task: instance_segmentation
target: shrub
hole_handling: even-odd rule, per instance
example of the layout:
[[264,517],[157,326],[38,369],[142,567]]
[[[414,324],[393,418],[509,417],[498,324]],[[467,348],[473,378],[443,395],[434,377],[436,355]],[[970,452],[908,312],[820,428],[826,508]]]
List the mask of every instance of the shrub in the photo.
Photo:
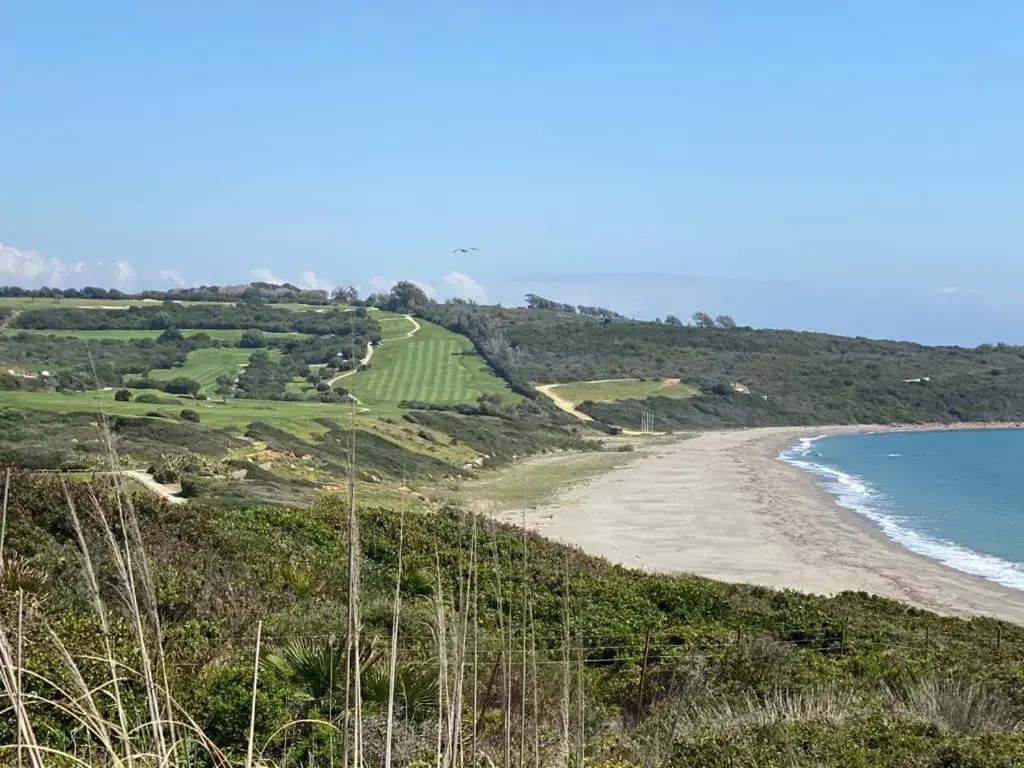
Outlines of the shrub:
[[176,471],[170,467],[161,467],[159,468],[151,468],[150,473],[153,477],[154,481],[161,484],[170,484],[178,482],[179,477]]
[[246,329],[242,334],[238,344],[239,348],[262,348],[266,346],[266,342],[263,332],[257,329]]
[[132,393],[127,389],[120,389],[115,393],[114,397],[115,401],[122,402],[130,402],[132,399]]
[[180,419],[194,423],[200,423],[200,414],[194,410],[190,409],[183,409],[179,415]]
[[136,397],[135,401],[139,403],[152,404],[158,404],[160,401],[158,396],[151,392],[144,392]]
[[326,381],[320,380],[316,385],[316,392],[328,392],[331,388],[330,384]]
[[195,397],[199,394],[201,387],[200,383],[188,377],[180,376],[167,382],[163,391],[173,394],[191,395]]
[[179,342],[183,340],[183,333],[176,327],[172,326],[165,329],[157,338],[157,343],[174,342]]

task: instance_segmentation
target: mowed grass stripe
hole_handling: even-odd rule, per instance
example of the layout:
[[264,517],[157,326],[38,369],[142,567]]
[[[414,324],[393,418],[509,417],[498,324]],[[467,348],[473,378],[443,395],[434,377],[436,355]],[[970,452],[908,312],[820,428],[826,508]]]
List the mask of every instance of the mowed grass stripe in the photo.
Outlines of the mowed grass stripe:
[[[388,400],[401,400],[401,394],[400,386],[404,367],[401,361],[401,357],[395,358],[396,349],[392,353],[388,360],[388,365],[383,376],[376,385],[371,379],[370,386],[371,392],[377,397]],[[410,350],[402,350],[402,354],[408,354]]]
[[444,362],[444,342],[432,340],[429,344],[429,366],[427,372],[427,397],[436,402],[447,402],[447,398],[443,388]]
[[426,321],[421,321],[421,329],[411,338],[386,341],[375,354],[371,368],[345,379],[343,384],[375,413],[399,413],[398,403],[404,400],[444,403],[473,403],[483,392],[496,392],[512,403],[519,399],[499,377],[495,376],[475,352],[469,340]]
[[450,341],[444,344],[444,353],[446,358],[443,362],[443,372],[442,391],[446,394],[446,398],[445,402],[457,402],[455,385],[457,376],[457,366],[452,363],[457,362],[457,358],[454,356],[457,351],[457,347],[454,342]]
[[429,342],[416,342],[415,347],[415,354],[412,360],[413,369],[407,392],[407,398],[415,400],[424,400],[428,398],[424,388],[424,377],[429,365]]
[[475,395],[480,394],[471,392],[470,379],[465,366],[467,358],[475,360],[477,358],[469,358],[459,355],[452,355],[452,361],[453,375],[452,396],[455,402],[475,399]]
[[[380,380],[379,390],[378,394],[381,398],[390,400],[396,397],[397,389],[401,374],[401,366],[392,361],[393,353],[389,346],[384,370],[385,371]],[[391,360],[390,365],[387,360]]]

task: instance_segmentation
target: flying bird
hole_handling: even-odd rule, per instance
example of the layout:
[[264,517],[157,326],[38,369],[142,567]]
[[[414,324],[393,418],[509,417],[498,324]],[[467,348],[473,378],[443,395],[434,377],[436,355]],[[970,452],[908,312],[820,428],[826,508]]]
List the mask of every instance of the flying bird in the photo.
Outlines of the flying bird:
[[452,253],[467,253],[471,251],[477,251],[480,249],[473,247],[468,248],[459,248],[453,249]]

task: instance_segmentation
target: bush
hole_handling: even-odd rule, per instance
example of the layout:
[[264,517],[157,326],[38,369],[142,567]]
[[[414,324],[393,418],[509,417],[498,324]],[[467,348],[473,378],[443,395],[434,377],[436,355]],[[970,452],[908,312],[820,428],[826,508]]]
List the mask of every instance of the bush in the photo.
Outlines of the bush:
[[136,403],[154,404],[158,404],[160,401],[159,397],[155,394],[151,392],[144,392],[135,398]]
[[193,498],[199,495],[202,489],[202,481],[197,476],[189,474],[180,477],[181,490],[179,495],[183,498]]
[[164,388],[165,392],[173,394],[187,394],[195,397],[199,394],[201,387],[200,383],[188,377],[181,376],[173,379],[167,382]]
[[266,342],[263,332],[258,329],[246,329],[242,334],[238,344],[239,348],[262,348],[266,346]]
[[133,396],[131,392],[127,389],[120,389],[115,393],[114,397],[115,401],[122,402],[130,402]]
[[174,342],[179,342],[183,340],[183,333],[176,327],[172,326],[165,329],[157,338],[157,343]]
[[330,384],[326,381],[320,380],[316,385],[316,392],[328,392],[331,388]]
[[180,419],[194,423],[200,423],[200,414],[194,410],[190,409],[183,409],[179,415]]
[[161,484],[172,484],[178,482],[179,477],[176,471],[169,467],[161,467],[159,468],[151,468],[150,473],[153,477],[154,481]]

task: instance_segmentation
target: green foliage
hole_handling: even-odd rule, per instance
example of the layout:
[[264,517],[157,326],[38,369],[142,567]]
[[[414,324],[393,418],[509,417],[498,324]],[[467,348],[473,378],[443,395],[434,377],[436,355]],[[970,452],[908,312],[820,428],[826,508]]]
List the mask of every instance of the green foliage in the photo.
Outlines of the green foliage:
[[115,392],[114,399],[119,402],[130,402],[132,399],[132,392],[127,389],[121,389]]
[[200,423],[200,414],[196,411],[192,409],[183,409],[179,414],[180,419],[194,423]]
[[[599,404],[581,409],[602,422],[637,427],[641,410],[654,410],[657,428],[715,427],[806,424],[1003,421],[1024,419],[1024,349],[1003,345],[968,349],[840,337],[823,334],[743,328],[693,327],[629,321],[603,322],[590,317],[562,312],[447,304],[430,307],[429,314],[433,320],[468,335],[493,366],[520,389],[532,382],[563,382],[621,378],[682,377],[682,382],[706,389],[705,395],[684,401],[654,398],[630,404]],[[732,392],[735,383],[747,386],[750,394]]]
[[135,402],[149,404],[158,404],[160,400],[159,396],[151,392],[144,392],[136,396]]
[[201,388],[201,384],[197,381],[188,377],[181,376],[170,380],[164,384],[164,391],[171,394],[189,395],[193,397],[197,396]]
[[266,304],[251,303],[189,304],[166,302],[160,305],[131,306],[126,309],[90,309],[54,307],[26,310],[14,319],[14,326],[23,329],[66,330],[162,330],[170,328],[225,330],[239,330],[254,329],[278,333],[293,332],[320,335],[349,335],[353,333],[369,335],[380,329],[372,318],[336,309],[295,311]]
[[237,346],[244,348],[261,348],[266,346],[266,340],[261,330],[257,329],[248,329],[243,332]]
[[20,333],[16,334],[0,334],[0,358],[8,366],[22,367],[34,373],[48,371],[58,387],[71,390],[91,389],[106,386],[121,386],[124,374],[143,374],[152,368],[177,366],[183,363],[188,352],[196,348],[196,342],[192,340],[156,344],[153,340],[125,341],[102,340],[85,342],[71,338]]

